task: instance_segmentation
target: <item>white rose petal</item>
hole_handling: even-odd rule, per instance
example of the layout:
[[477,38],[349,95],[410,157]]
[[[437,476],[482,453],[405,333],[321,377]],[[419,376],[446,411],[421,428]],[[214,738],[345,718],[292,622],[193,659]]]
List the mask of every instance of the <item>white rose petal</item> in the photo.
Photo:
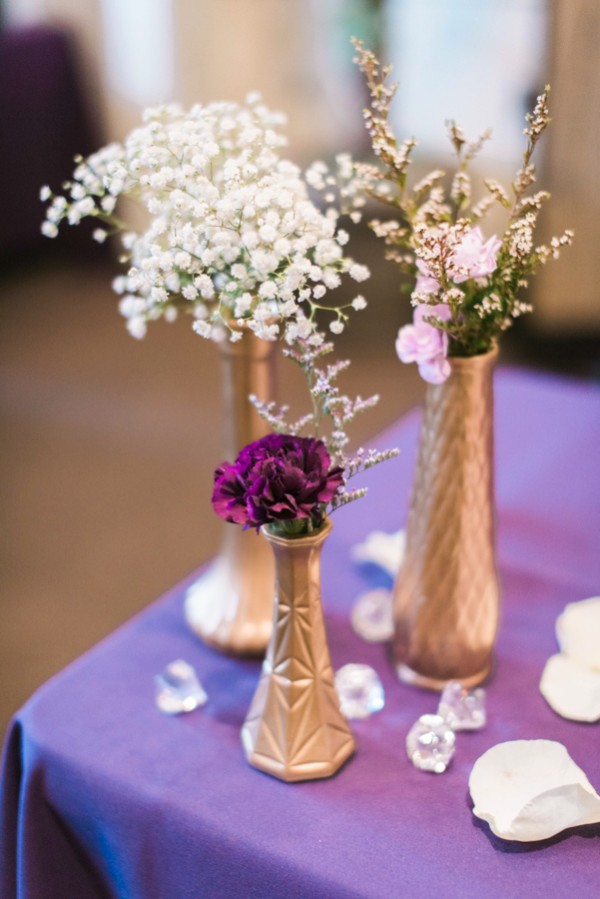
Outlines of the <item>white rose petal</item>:
[[476,761],[469,779],[469,790],[474,803],[473,814],[488,822],[493,833],[500,838],[526,842],[546,839],[568,828],[600,822],[600,798],[581,769],[575,764],[562,744],[548,740],[518,740],[498,744],[487,751]]
[[574,721],[593,722],[600,720],[600,672],[590,669],[563,653],[552,656],[546,663],[540,682],[540,691],[553,710],[563,717]]
[[556,635],[561,650],[573,659],[594,670],[600,672],[600,597],[593,597],[581,601],[568,604],[556,622]]

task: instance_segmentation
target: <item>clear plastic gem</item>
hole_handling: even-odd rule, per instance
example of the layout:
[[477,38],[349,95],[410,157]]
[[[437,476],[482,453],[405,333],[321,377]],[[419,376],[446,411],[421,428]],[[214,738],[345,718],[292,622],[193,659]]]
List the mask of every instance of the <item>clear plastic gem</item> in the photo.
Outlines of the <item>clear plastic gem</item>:
[[407,754],[413,765],[421,770],[437,773],[444,773],[454,755],[456,738],[454,732],[441,715],[427,714],[420,717],[408,733],[406,742]]
[[361,595],[354,604],[351,613],[351,623],[354,630],[359,636],[370,642],[383,642],[391,639],[393,632],[392,595],[391,591],[382,588],[370,591]]
[[340,708],[346,718],[352,719],[365,718],[384,707],[384,690],[378,675],[370,666],[363,664],[347,664],[337,671],[335,677],[335,684],[340,702]]
[[477,730],[483,728],[486,722],[485,699],[485,692],[482,688],[470,690],[458,681],[450,681],[442,692],[438,708],[438,714],[442,716],[454,731],[467,730]]
[[160,674],[155,676],[156,694],[156,705],[163,712],[170,715],[189,712],[206,703],[207,695],[202,687],[192,666],[180,659],[170,663]]

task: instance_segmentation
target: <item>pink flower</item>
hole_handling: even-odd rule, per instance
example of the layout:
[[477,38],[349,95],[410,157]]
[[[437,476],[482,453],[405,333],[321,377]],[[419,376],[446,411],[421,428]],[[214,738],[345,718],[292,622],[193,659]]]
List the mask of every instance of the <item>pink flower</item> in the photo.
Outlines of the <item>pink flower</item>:
[[448,273],[455,283],[461,283],[471,278],[483,277],[492,273],[497,267],[497,253],[503,243],[494,235],[485,242],[480,227],[475,227],[466,232],[460,242],[455,248],[450,257],[448,269]]
[[447,358],[441,355],[422,363],[418,366],[420,375],[426,382],[434,384],[440,384],[448,378],[451,372],[451,368]]
[[441,304],[432,307],[423,305],[416,307],[413,318],[413,323],[405,326],[399,330],[396,345],[397,354],[401,361],[407,363],[414,362],[418,364],[420,374],[426,381],[436,384],[445,380],[450,375],[450,366],[447,359],[448,339],[447,334],[425,320],[426,317],[438,317],[443,320],[448,320],[451,315],[450,307],[445,304]]
[[432,275],[430,270],[426,263],[420,259],[416,259],[416,265],[419,272],[417,276],[415,288],[416,292],[428,295],[437,294],[440,288],[439,281]]

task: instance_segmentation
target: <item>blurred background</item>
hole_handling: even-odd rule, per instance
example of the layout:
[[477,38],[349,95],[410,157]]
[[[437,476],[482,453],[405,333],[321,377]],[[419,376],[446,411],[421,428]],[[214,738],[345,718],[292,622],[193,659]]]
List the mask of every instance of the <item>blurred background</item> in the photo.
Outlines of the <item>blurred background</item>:
[[[596,158],[600,139],[600,5],[584,0],[8,0],[0,1],[0,373],[2,448],[2,557],[0,611],[0,727],[37,686],[212,555],[220,542],[220,525],[209,509],[211,474],[223,451],[216,351],[183,323],[154,325],[141,343],[127,336],[110,283],[118,268],[114,248],[95,245],[83,228],[65,229],[54,243],[39,237],[41,184],[57,189],[72,170],[72,158],[128,134],[145,106],[176,98],[185,105],[223,99],[241,101],[250,90],[259,90],[269,106],[288,114],[289,157],[303,165],[343,150],[368,158],[361,113],[366,98],[348,38],[356,34],[394,66],[400,86],[392,122],[399,136],[419,136],[418,168],[444,167],[448,162],[444,120],[456,118],[471,139],[491,125],[495,136],[478,163],[482,173],[508,183],[521,158],[523,117],[544,84],[550,80],[553,121],[538,160],[541,184],[554,194],[543,219],[541,239],[571,226],[577,234],[573,248],[538,276],[530,296],[537,310],[502,342],[503,362],[573,377],[600,380],[600,253],[600,183]],[[424,387],[413,366],[402,366],[395,358],[392,335],[411,316],[407,300],[399,294],[399,276],[366,226],[352,236],[351,253],[374,272],[364,291],[369,303],[340,340],[340,350],[354,360],[343,385],[349,393],[381,393],[381,404],[356,425],[355,437],[360,443],[422,400]],[[279,397],[298,397],[301,388],[282,362]]]

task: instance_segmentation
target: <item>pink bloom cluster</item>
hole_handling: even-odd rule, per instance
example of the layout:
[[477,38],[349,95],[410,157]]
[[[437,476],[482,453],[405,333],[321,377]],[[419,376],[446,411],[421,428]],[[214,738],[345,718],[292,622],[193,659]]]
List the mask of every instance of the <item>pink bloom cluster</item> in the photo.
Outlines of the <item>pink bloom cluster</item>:
[[453,252],[450,262],[450,276],[455,283],[461,283],[471,278],[485,277],[493,272],[497,266],[497,254],[503,242],[494,235],[485,242],[480,227],[475,227],[466,232],[462,239]]
[[423,319],[430,317],[437,317],[443,320],[448,320],[451,316],[450,307],[444,303],[434,307],[426,306],[420,306],[415,309],[413,323],[402,327],[399,331],[396,343],[396,351],[401,361],[406,363],[417,362],[421,377],[426,381],[433,384],[438,384],[446,380],[450,373],[450,365],[447,358],[448,340],[448,334]]
[[[484,277],[492,273],[497,268],[497,254],[502,245],[502,241],[494,235],[486,241],[479,226],[466,231],[451,253],[446,268],[447,275],[457,285],[469,279]],[[425,294],[437,294],[441,285],[424,261],[417,259],[418,274],[415,288],[417,292]]]
[[[406,363],[417,362],[422,378],[430,383],[439,384],[450,375],[450,365],[447,358],[449,335],[425,319],[438,318],[445,322],[451,319],[451,309],[445,302],[437,305],[420,305],[414,310],[413,323],[400,329],[396,343],[396,350],[400,360]],[[495,235],[485,241],[480,228],[476,227],[464,232],[450,254],[445,268],[447,276],[456,284],[472,279],[485,277],[495,271],[497,264],[497,255],[502,243]],[[423,259],[416,259],[418,273],[414,292],[423,295],[434,296],[439,294],[441,286],[430,266]]]

